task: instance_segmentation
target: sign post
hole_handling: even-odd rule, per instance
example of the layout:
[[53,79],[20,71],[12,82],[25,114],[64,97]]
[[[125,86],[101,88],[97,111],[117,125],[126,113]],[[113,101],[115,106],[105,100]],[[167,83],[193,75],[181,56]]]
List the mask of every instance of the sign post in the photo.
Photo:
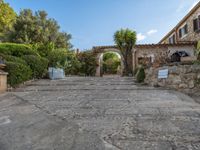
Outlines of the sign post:
[[159,70],[158,73],[158,79],[167,79],[168,77],[169,70],[167,69],[163,69],[165,70]]
[[158,79],[162,79],[161,80],[165,86],[166,83],[166,80],[164,80],[168,78],[169,70],[167,69],[162,69],[164,70],[159,70],[158,73]]

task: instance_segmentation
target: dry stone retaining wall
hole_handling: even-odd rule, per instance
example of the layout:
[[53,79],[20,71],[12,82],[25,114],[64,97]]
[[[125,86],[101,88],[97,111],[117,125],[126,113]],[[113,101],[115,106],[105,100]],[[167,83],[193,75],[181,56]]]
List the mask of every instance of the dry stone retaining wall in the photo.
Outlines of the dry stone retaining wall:
[[[146,77],[145,82],[151,85],[152,86],[158,86],[171,88],[179,90],[187,93],[190,94],[197,92],[200,88],[200,65],[176,65],[174,66],[165,66],[157,68],[154,68],[152,67],[145,70],[146,74]],[[158,79],[158,74],[159,70],[163,70],[164,69],[168,69],[169,71],[168,78],[166,79]]]

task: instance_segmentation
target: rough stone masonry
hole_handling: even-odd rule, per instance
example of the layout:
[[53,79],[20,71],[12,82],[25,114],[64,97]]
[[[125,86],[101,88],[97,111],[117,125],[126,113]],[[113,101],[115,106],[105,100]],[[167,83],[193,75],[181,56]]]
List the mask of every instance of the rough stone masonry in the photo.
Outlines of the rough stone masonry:
[[[200,86],[200,69],[199,65],[184,65],[176,64],[178,65],[169,66],[165,66],[157,68],[152,67],[147,69],[146,70],[146,83],[150,84],[152,86],[156,86],[167,87],[178,90],[184,92],[188,94],[192,94],[199,92]],[[169,74],[167,79],[158,79],[158,70],[168,69],[169,70]]]

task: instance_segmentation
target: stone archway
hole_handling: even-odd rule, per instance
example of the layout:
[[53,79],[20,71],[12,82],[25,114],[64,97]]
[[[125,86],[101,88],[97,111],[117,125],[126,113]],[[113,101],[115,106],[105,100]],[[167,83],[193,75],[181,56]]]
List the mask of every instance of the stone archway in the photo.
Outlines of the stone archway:
[[121,59],[120,57],[121,61],[121,69],[120,73],[122,77],[123,76],[124,66],[124,62],[123,58],[124,59],[122,55],[120,50],[113,46],[114,47],[94,47],[93,50],[96,54],[97,65],[98,63],[96,70],[96,76],[99,77],[103,76],[103,70],[102,72],[103,68],[102,70],[103,64],[103,57],[102,57],[104,53],[109,52],[114,52],[120,55]]

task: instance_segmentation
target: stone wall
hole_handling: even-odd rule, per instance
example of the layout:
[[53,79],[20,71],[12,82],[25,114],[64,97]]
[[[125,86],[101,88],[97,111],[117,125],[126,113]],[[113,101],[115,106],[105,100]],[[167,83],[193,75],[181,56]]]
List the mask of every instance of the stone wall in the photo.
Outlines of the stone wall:
[[167,54],[168,48],[167,46],[155,46],[151,47],[141,47],[137,49],[136,48],[135,59],[136,68],[139,64],[138,59],[141,58],[142,58],[146,57],[151,58],[151,63],[153,63],[157,56],[158,58],[160,54],[161,55],[165,55],[167,58]]
[[[193,93],[199,90],[200,80],[200,65],[182,65],[178,64],[180,65],[169,66],[165,66],[157,68],[154,68],[152,67],[145,70],[146,74],[146,77],[145,82],[152,86],[156,86],[165,87],[176,89],[187,93]],[[158,79],[158,70],[168,69],[169,70],[169,74],[167,79]]]
[[151,63],[154,64],[155,60],[159,58],[166,58],[170,59],[172,54],[176,53],[174,52],[185,51],[189,56],[193,57],[195,52],[195,46],[193,45],[189,45],[185,44],[187,45],[160,45],[144,46],[145,47],[139,46],[134,48],[133,53],[133,63],[134,69],[138,67],[139,63],[138,59],[140,58],[144,58],[146,57],[151,59]]

